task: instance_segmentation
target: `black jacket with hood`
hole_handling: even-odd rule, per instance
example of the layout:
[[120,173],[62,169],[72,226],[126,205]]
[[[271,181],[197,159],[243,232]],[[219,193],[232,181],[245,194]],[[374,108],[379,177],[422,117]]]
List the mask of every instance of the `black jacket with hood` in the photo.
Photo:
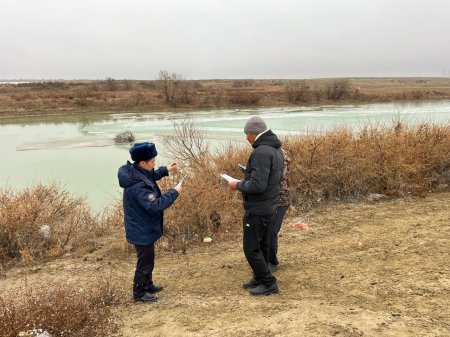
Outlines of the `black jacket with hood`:
[[268,215],[276,212],[280,191],[280,183],[282,178],[284,165],[284,155],[281,149],[281,142],[277,136],[269,129],[259,135],[252,145],[254,149],[251,154],[248,160],[245,172],[245,180],[240,181],[237,185],[237,189],[242,192],[244,207],[245,211],[257,215]]

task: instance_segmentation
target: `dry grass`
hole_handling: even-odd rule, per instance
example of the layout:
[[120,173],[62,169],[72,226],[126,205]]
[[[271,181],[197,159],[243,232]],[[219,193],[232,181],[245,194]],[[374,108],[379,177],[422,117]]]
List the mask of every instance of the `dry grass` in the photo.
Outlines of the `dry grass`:
[[81,287],[76,287],[64,284],[53,287],[35,289],[32,285],[26,284],[15,294],[15,298],[0,296],[0,335],[6,337],[16,337],[21,332],[37,329],[46,330],[54,336],[104,336],[115,330],[116,324],[111,318],[111,307],[119,303],[123,297],[122,290],[106,276],[101,280],[86,284]]
[[[213,236],[217,237],[232,232],[239,227],[242,210],[240,194],[230,190],[219,177],[219,173],[227,172],[238,177],[242,176],[234,163],[245,163],[247,151],[230,147],[228,151],[223,152],[222,154],[205,156],[201,162],[195,161],[195,165],[188,168],[188,177],[185,181],[182,192],[174,207],[167,210],[165,214],[165,234],[161,246],[176,250],[185,249],[187,244],[193,241],[199,242],[205,236]],[[175,183],[169,181],[163,181],[162,188],[167,189]]]
[[0,190],[0,262],[4,265],[13,260],[19,259],[26,263],[36,260],[54,258],[60,256],[66,252],[83,249],[96,244],[94,238],[108,232],[105,226],[109,226],[115,213],[111,212],[100,221],[92,213],[84,198],[78,197],[73,197],[65,190],[57,185],[53,184],[49,186],[39,185],[20,191]]
[[289,138],[286,142],[286,147],[292,155],[293,204],[309,205],[322,200],[355,198],[359,199],[370,193],[382,193],[388,195],[405,195],[410,193],[416,195],[424,195],[440,187],[450,183],[450,125],[424,124],[409,126],[396,121],[392,126],[365,126],[357,135],[346,129],[336,129],[324,135],[316,134],[294,138]]

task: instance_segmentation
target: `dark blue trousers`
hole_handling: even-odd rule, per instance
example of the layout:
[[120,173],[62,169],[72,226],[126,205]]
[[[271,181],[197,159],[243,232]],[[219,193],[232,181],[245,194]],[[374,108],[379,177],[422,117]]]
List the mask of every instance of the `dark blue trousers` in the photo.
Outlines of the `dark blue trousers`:
[[155,253],[154,246],[154,242],[150,246],[141,246],[135,245],[136,252],[137,256],[137,261],[134,279],[133,290],[133,294],[138,297],[143,295],[153,284],[152,278],[152,274],[154,267]]
[[276,278],[273,276],[268,268],[268,259],[269,233],[270,227],[273,220],[273,214],[261,216],[260,215],[256,215],[246,212],[243,219],[243,247],[244,253],[249,264],[252,269],[254,279],[266,285],[270,285],[276,282]]
[[274,265],[280,264],[277,258],[278,246],[278,235],[281,228],[282,222],[288,208],[286,205],[278,207],[274,217],[274,219],[271,225],[269,236],[269,245],[268,262]]

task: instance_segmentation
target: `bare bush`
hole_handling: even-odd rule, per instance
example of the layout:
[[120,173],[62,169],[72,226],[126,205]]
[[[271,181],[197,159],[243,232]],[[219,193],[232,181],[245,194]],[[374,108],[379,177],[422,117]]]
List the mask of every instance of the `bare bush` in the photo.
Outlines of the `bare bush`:
[[348,79],[337,79],[327,84],[325,92],[326,92],[326,96],[328,100],[331,100],[336,101],[341,100],[345,98],[349,95],[350,89],[350,83]]
[[124,80],[122,81],[121,82],[122,86],[124,90],[129,91],[133,90],[134,89],[133,82],[130,80]]
[[259,102],[261,98],[261,94],[259,93],[247,91],[232,91],[228,93],[230,102],[233,104],[240,105],[255,105]]
[[16,337],[22,332],[40,328],[47,331],[54,336],[105,336],[115,331],[117,326],[115,322],[111,320],[111,307],[120,303],[124,295],[117,282],[113,282],[109,277],[103,277],[102,280],[95,281],[76,288],[72,286],[64,284],[44,289],[26,285],[14,294],[14,298],[7,298],[1,294],[0,299],[0,335],[6,337]]
[[[236,163],[245,163],[249,154],[248,150],[229,145],[226,150],[216,155],[208,155],[201,158],[201,162],[196,162],[195,170],[188,170],[189,175],[183,186],[183,191],[175,205],[165,212],[165,234],[160,243],[160,248],[173,250],[186,249],[190,243],[200,242],[204,236],[219,238],[225,236],[229,233],[234,233],[241,228],[241,220],[243,212],[241,194],[231,190],[221,181],[219,174],[225,172],[237,177],[243,176]],[[163,190],[169,188],[171,183],[166,180],[162,185]]]
[[366,126],[357,134],[345,128],[336,129],[325,134],[312,134],[305,136],[288,138],[285,144],[291,154],[293,196],[295,204],[301,202],[309,206],[321,200],[355,198],[360,198],[371,192],[382,193],[390,195],[404,195],[410,193],[421,195],[427,193],[443,182],[443,178],[450,168],[450,127],[428,124],[409,126],[396,121],[392,126]]
[[105,81],[105,85],[108,91],[114,91],[118,90],[118,85],[116,80],[112,78],[108,77]]
[[81,86],[75,90],[75,94],[74,95],[76,99],[74,103],[81,107],[85,107],[89,105],[89,99],[91,96],[91,91],[89,86]]
[[157,81],[149,80],[141,80],[143,81],[139,81],[137,87],[138,91],[140,89],[144,89],[149,90],[147,89],[155,90],[159,89],[159,85],[158,85]]
[[30,262],[36,259],[54,258],[61,255],[65,252],[87,244],[96,233],[97,223],[83,197],[71,197],[68,192],[57,185],[38,185],[21,191],[15,192],[8,190],[0,190],[0,259],[5,263],[14,259],[20,259],[25,262]]
[[223,89],[208,89],[205,95],[201,104],[205,106],[211,105],[216,106],[220,106],[224,101],[225,93]]
[[148,97],[147,97],[141,92],[137,92],[131,96],[131,101],[132,101],[131,105],[134,106],[146,106],[150,104]]
[[306,81],[297,81],[293,83],[288,83],[285,87],[285,94],[288,100],[288,102],[293,103],[304,103],[308,101],[309,99],[310,93],[310,89]]
[[161,83],[161,90],[164,97],[166,103],[174,107],[181,103],[189,104],[191,102],[190,91],[191,84],[187,81],[184,80],[181,74],[173,73],[170,74],[167,70],[161,70],[159,73],[159,80]]
[[254,80],[250,79],[244,79],[240,80],[234,80],[232,84],[232,87],[237,88],[248,87],[252,87],[254,84]]
[[206,132],[201,130],[193,117],[186,117],[179,120],[176,120],[172,122],[175,134],[173,135],[163,137],[163,143],[170,157],[184,161],[195,163],[201,161],[201,159],[207,155],[209,151],[209,143],[206,138]]

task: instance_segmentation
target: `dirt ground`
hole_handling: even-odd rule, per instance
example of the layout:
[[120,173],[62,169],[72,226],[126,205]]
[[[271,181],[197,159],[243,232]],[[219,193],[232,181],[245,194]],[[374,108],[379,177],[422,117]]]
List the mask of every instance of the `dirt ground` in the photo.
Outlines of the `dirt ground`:
[[[225,242],[214,242],[188,250],[186,254],[162,253],[157,255],[154,280],[166,287],[155,304],[133,303],[128,290],[121,305],[113,309],[119,328],[116,334],[128,337],[159,336],[362,336],[450,336],[450,191],[421,198],[409,198],[328,205],[297,218],[286,219],[282,229],[279,246],[280,268],[276,273],[280,290],[279,294],[253,298],[241,285],[252,276],[242,251],[240,238]],[[135,260],[131,255],[123,260],[111,255],[111,250],[103,248],[85,256],[54,261],[38,267],[9,269],[0,281],[0,290],[12,292],[19,285],[25,282],[38,286],[69,279],[80,285],[97,273],[105,276],[113,274],[126,289],[131,285]],[[308,224],[308,230],[288,226],[299,222]]]

